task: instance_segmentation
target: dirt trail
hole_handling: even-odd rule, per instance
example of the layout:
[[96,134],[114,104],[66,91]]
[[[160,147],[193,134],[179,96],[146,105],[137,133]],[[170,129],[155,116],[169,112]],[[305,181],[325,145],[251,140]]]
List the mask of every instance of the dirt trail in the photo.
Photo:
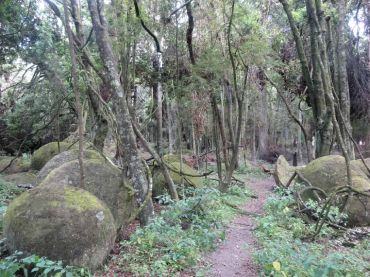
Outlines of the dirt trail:
[[[247,215],[243,215],[236,218],[232,223],[227,231],[225,240],[221,243],[216,251],[211,253],[206,259],[206,262],[211,266],[207,276],[212,277],[228,277],[237,276],[250,277],[259,276],[259,268],[254,262],[252,256],[253,251],[256,249],[257,245],[253,235],[253,229],[255,228],[255,224],[253,218]],[[265,179],[250,181],[247,183],[248,187],[252,189],[258,197],[258,198],[250,200],[243,208],[244,211],[255,213],[263,213],[263,206],[267,197],[270,193],[274,184],[273,178],[267,178]]]

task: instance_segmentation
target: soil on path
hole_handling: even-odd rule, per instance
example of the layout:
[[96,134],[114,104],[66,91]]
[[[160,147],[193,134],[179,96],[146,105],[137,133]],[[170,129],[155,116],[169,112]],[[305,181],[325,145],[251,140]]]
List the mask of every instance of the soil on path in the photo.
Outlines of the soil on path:
[[[210,265],[210,269],[208,272],[207,276],[212,277],[228,277],[237,276],[250,277],[259,276],[259,267],[253,262],[252,254],[257,248],[257,244],[253,234],[253,229],[256,227],[252,216],[245,215],[241,215],[234,220],[227,232],[225,240],[221,243],[216,251],[211,253],[206,259],[206,263]],[[271,193],[274,183],[273,179],[272,177],[264,179],[251,181],[247,182],[247,186],[252,189],[257,197],[256,199],[251,199],[243,208],[244,211],[259,214],[263,212],[263,206],[267,197]]]

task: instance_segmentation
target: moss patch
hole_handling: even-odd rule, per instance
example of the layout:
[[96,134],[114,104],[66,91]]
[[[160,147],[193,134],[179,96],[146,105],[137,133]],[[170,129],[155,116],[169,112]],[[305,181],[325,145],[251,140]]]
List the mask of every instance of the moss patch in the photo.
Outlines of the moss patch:
[[[65,187],[64,186],[64,191],[65,203],[69,208],[78,210],[80,212],[87,210],[95,209],[96,207],[100,205],[100,201],[96,198],[91,198],[90,196],[91,194],[86,191],[82,191],[75,188]],[[75,193],[78,192],[79,190],[79,193]]]

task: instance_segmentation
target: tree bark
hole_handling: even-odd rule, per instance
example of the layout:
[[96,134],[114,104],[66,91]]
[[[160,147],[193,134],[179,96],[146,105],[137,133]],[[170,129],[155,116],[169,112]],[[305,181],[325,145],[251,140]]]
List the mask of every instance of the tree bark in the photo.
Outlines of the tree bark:
[[153,67],[154,71],[153,90],[153,103],[154,113],[156,125],[155,133],[156,143],[156,149],[161,157],[163,153],[163,113],[162,88],[160,80],[162,63],[162,55],[159,51],[153,55]]
[[[103,151],[105,139],[109,131],[108,122],[103,113],[99,98],[94,91],[93,85],[90,79],[91,78],[87,78],[87,86],[86,91],[90,101],[90,105],[94,114],[96,123],[96,128],[93,140],[93,143],[97,150],[101,152]],[[71,13],[75,27],[76,31],[76,35],[74,36],[74,40],[78,48],[82,48],[86,44],[84,35],[82,29],[83,29],[83,25],[80,12],[80,9],[76,0],[70,0],[71,6]],[[91,65],[86,57],[82,57],[79,61],[81,62],[81,66],[88,72],[92,71]],[[85,46],[85,56],[90,54],[87,48]]]
[[[101,0],[89,0],[88,5],[92,22],[101,59],[103,63],[107,80],[112,93],[112,97],[113,111],[116,117],[118,136],[124,152],[123,158],[125,166],[128,166],[131,181],[134,186],[136,203],[140,206],[145,202],[146,195],[149,191],[149,180],[147,180],[144,167],[143,162],[140,158],[136,144],[136,140],[126,99],[126,93],[121,86],[117,66],[116,60],[113,54],[112,47],[108,34],[106,18],[103,14],[104,2]],[[153,204],[151,198],[142,210],[139,216],[141,225],[147,225],[150,221],[153,215]]]
[[318,20],[316,16],[316,11],[315,7],[311,1],[306,1],[306,5],[309,19],[310,31],[311,53],[311,61],[313,68],[313,76],[311,77],[308,64],[309,64],[304,50],[303,42],[301,38],[297,27],[295,24],[290,6],[286,0],[279,0],[283,7],[288,19],[296,45],[296,47],[301,65],[302,74],[307,86],[307,90],[310,97],[310,103],[312,107],[315,124],[316,158],[330,154],[330,148],[333,135],[330,110],[327,110],[326,95],[324,92],[324,82],[327,77],[325,74],[329,72],[325,70],[321,71],[322,64],[322,56],[326,53],[322,43],[320,45],[321,34],[317,28],[319,24]]
[[258,158],[264,158],[268,152],[268,102],[267,95],[265,78],[263,73],[261,70],[257,73],[259,85],[258,116],[258,142],[257,140],[258,149],[257,147]]
[[[346,14],[347,9],[345,0],[339,0],[337,3],[338,16],[337,31],[337,47],[336,52],[338,68],[337,84],[338,91],[337,92],[339,99],[339,107],[341,112],[343,116],[344,121],[341,125],[341,130],[346,148],[351,159],[354,159],[355,157],[353,144],[350,138],[350,134],[352,134],[352,128],[350,118],[350,100],[348,80],[347,69],[345,38],[344,37],[344,22]],[[349,134],[345,131],[345,127],[351,133]]]
[[84,174],[85,174],[83,159],[83,130],[84,128],[82,110],[81,99],[80,91],[78,85],[78,72],[77,74],[78,67],[76,54],[74,46],[74,42],[72,32],[70,25],[70,21],[67,3],[67,0],[63,0],[64,16],[64,22],[65,28],[68,38],[70,55],[71,59],[72,82],[73,90],[75,95],[75,99],[76,107],[78,118],[78,126],[79,148],[78,157],[80,172],[80,184],[83,189],[85,185],[85,178]]

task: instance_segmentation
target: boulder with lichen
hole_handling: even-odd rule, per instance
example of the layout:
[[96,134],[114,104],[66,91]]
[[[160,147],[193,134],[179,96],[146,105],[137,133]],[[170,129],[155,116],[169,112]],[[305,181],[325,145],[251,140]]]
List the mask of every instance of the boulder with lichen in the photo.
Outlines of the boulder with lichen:
[[31,168],[35,170],[41,170],[44,165],[52,158],[60,153],[69,149],[71,145],[69,143],[63,142],[51,142],[41,147],[34,152],[31,159]]
[[85,190],[68,186],[46,186],[37,187],[22,194],[11,202],[6,213],[4,223],[4,233],[7,239],[7,246],[12,252],[17,250],[29,254],[34,254],[54,260],[60,260],[70,265],[83,266],[94,270],[103,262],[109,253],[114,243],[116,235],[116,229],[113,217],[107,206],[95,196]]
[[278,186],[286,186],[288,182],[293,175],[295,171],[295,167],[290,166],[288,162],[285,158],[285,157],[281,155],[277,160],[276,165],[275,163],[274,177],[275,181]]
[[[48,161],[37,174],[37,180],[39,183],[42,182],[51,171],[70,161],[77,160],[79,152],[78,149],[73,149],[71,150],[65,151],[58,154]],[[99,159],[103,161],[104,159],[97,151],[91,150],[84,150],[83,153],[83,158],[84,160],[93,159]]]
[[[328,194],[335,192],[337,188],[342,187],[347,185],[347,174],[346,165],[344,157],[336,155],[327,156],[321,157],[311,162],[305,167],[298,170],[298,172],[314,186],[320,188]],[[370,226],[370,198],[356,194],[355,195],[348,200],[346,211],[348,215],[350,226]],[[364,171],[364,166],[358,161],[351,161],[350,166],[352,178],[352,187],[359,192],[370,193],[370,180]]]
[[[85,183],[83,188],[91,193],[107,204],[108,207],[111,211],[115,220],[117,228],[126,224],[132,213],[134,208],[134,199],[129,183],[124,184],[122,177],[121,171],[110,164],[101,159],[84,160],[85,176]],[[56,187],[65,186],[82,187],[80,183],[79,161],[73,160],[62,165],[50,172],[44,180],[40,183],[39,187],[48,186]]]
[[[187,164],[176,161],[174,162],[170,161],[166,162],[170,175],[175,185],[179,185],[183,184],[189,186],[197,188],[202,186],[203,181],[204,177],[196,177],[200,175],[196,170],[187,165]],[[159,167],[154,167],[152,174],[153,176],[153,195],[156,196],[164,194],[167,190],[168,187],[164,177],[162,171]]]

